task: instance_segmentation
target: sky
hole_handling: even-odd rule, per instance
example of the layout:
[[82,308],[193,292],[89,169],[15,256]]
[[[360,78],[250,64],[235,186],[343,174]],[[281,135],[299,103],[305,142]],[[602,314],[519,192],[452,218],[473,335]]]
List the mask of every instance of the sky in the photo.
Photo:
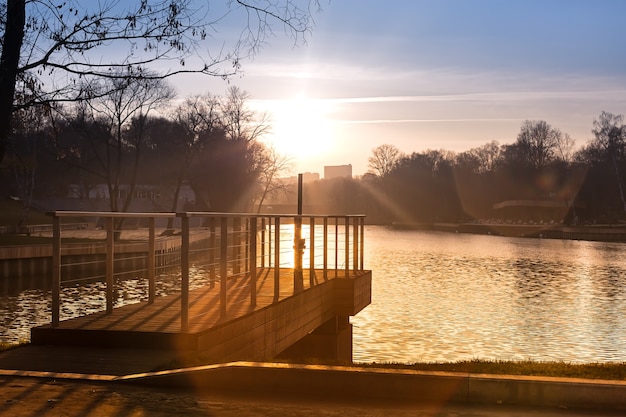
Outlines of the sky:
[[626,32],[623,28],[626,3],[622,0],[402,0],[321,0],[322,12],[314,14],[314,26],[305,43],[296,44],[279,30],[253,59],[243,62],[242,74],[228,80],[180,77],[176,84],[179,96],[208,91],[223,95],[231,84],[250,93],[252,108],[270,115],[273,127],[266,141],[293,160],[293,172],[323,172],[323,166],[352,164],[354,176],[365,174],[371,150],[382,144],[393,144],[406,154],[432,149],[462,152],[495,140],[501,144],[514,143],[523,120],[543,120],[574,138],[578,148],[590,140],[593,120],[604,110],[618,115],[626,113]]

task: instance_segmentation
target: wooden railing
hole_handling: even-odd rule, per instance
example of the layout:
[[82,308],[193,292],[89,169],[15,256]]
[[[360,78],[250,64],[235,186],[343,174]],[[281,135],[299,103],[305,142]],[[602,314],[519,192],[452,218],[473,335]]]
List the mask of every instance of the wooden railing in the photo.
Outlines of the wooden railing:
[[[220,315],[225,316],[228,302],[227,291],[229,280],[243,276],[247,277],[250,305],[256,306],[256,279],[260,269],[273,268],[274,280],[274,299],[279,298],[281,269],[293,269],[295,294],[305,288],[303,269],[308,267],[309,287],[315,286],[316,269],[320,272],[324,281],[330,278],[350,275],[363,270],[364,260],[364,215],[265,215],[195,212],[173,213],[131,213],[58,211],[49,214],[53,217],[52,326],[58,326],[60,321],[62,286],[81,281],[78,263],[92,262],[83,258],[76,260],[79,255],[98,257],[104,262],[104,276],[106,299],[106,312],[111,313],[115,305],[115,277],[138,264],[147,283],[147,302],[153,303],[156,296],[156,285],[159,274],[166,268],[180,268],[181,331],[186,332],[189,328],[189,305],[190,279],[201,268],[206,284],[212,286],[219,285],[220,297]],[[63,217],[99,218],[104,227],[97,243],[68,243],[62,236],[61,223]],[[176,221],[177,228],[164,230],[157,223],[165,223],[173,217]],[[116,228],[122,219],[135,225],[132,231]]]

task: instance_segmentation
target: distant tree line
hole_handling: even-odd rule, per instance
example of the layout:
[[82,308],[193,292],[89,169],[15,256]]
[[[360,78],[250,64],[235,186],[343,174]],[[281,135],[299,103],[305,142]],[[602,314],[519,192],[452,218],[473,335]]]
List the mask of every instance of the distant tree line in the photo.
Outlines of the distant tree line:
[[[359,179],[337,179],[310,185],[304,192],[314,200],[324,202],[327,212],[366,213],[370,222],[378,223],[463,222],[478,220],[496,220],[521,221],[529,206],[550,203],[553,210],[546,210],[542,218],[524,220],[571,223],[617,223],[626,219],[626,204],[624,186],[626,179],[626,128],[623,122],[623,116],[602,112],[592,125],[593,139],[576,151],[571,137],[542,120],[523,122],[514,143],[501,145],[494,141],[468,151],[457,153],[441,150],[430,150],[404,155],[393,145],[385,144],[373,149],[369,162],[369,172]],[[517,216],[498,210],[493,206],[506,201],[521,205]]]
[[[278,192],[280,185],[278,178],[288,173],[289,161],[261,140],[270,128],[268,116],[251,111],[248,105],[249,94],[236,87],[229,88],[225,96],[206,94],[189,97],[175,107],[171,106],[173,91],[163,79],[106,79],[104,83],[118,83],[117,87],[102,86],[112,92],[90,100],[65,105],[53,104],[31,106],[14,112],[14,131],[9,139],[2,171],[2,195],[17,197],[22,202],[26,216],[33,200],[44,201],[67,197],[70,185],[76,197],[85,199],[96,186],[106,185],[108,197],[108,211],[127,212],[139,186],[154,185],[170,191],[169,207],[154,207],[154,211],[201,210],[232,212],[246,212],[256,210],[268,194]],[[195,193],[194,206],[177,207],[182,184],[189,184]]]
[[[163,114],[174,94],[164,81],[178,74],[202,74],[225,79],[240,72],[243,61],[257,53],[271,36],[278,34],[290,37],[297,45],[312,28],[312,14],[320,9],[316,0],[291,0],[200,2],[189,0],[93,1],[67,0],[6,0],[0,4],[0,195],[20,198],[26,216],[33,200],[65,195],[67,184],[79,184],[84,193],[95,183],[106,184],[110,198],[110,210],[127,211],[136,185],[157,182],[191,182],[205,206],[222,210],[243,207],[251,201],[250,186],[275,177],[276,169],[269,175],[260,175],[270,159],[280,164],[280,157],[263,147],[258,140],[267,124],[257,123],[258,130],[251,130],[250,112],[238,113],[244,106],[246,95],[233,89],[224,100],[209,96],[191,99],[173,114]],[[240,24],[238,29],[227,31],[221,39],[218,35],[232,19]],[[202,107],[203,115],[193,115],[193,106]]]

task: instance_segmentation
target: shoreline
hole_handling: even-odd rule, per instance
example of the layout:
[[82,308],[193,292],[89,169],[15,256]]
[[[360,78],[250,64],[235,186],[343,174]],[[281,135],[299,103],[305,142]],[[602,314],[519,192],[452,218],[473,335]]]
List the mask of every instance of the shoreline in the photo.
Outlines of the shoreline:
[[[623,413],[626,408],[626,382],[619,381],[566,378],[476,374],[457,372],[435,372],[334,366],[247,362],[235,362],[221,364],[117,376],[109,375],[0,370],[0,379],[8,388],[0,396],[8,406],[7,412],[18,404],[22,410],[31,406],[37,413],[42,410],[40,402],[47,400],[47,406],[68,412],[77,405],[68,415],[81,415],[85,411],[81,401],[63,401],[64,395],[55,392],[59,386],[74,392],[83,386],[88,393],[102,392],[106,388],[112,395],[130,390],[139,394],[123,406],[152,413],[161,411],[172,412],[190,411],[194,415],[202,413],[197,407],[206,394],[216,398],[247,399],[249,405],[262,399],[271,403],[276,415],[284,415],[286,402],[294,401],[295,408],[301,406],[303,402],[314,404],[322,410],[335,410],[339,407],[360,405],[367,408],[376,403],[381,411],[397,405],[412,408],[432,404],[469,410],[490,407],[487,414],[471,413],[478,416],[489,415],[509,415],[512,410],[532,410],[549,415],[558,410],[562,411],[605,413]],[[174,398],[176,393],[184,393],[186,400],[177,399],[173,407],[165,410],[161,398]],[[32,392],[41,391],[42,401],[34,401],[33,395],[28,395],[29,400],[13,402],[11,398],[24,398],[23,391]],[[96,401],[107,409],[116,402],[107,394]],[[145,398],[156,399],[154,408],[145,409]],[[350,415],[368,415],[358,412]],[[307,415],[321,415],[316,412]],[[248,415],[239,411],[238,415]]]
[[571,226],[548,224],[536,224],[532,225],[526,224],[486,223],[393,223],[387,226],[395,230],[416,230],[437,231],[451,233],[461,233],[490,235],[508,237],[541,238],[553,239],[593,241],[626,243],[626,227],[617,227],[608,225],[586,226]]

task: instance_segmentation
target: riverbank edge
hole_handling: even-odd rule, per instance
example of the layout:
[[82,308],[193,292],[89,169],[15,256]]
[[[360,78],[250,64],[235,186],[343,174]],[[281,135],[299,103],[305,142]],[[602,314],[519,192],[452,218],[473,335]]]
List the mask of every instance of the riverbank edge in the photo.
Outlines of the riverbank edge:
[[611,242],[626,242],[626,227],[618,227],[606,225],[588,226],[571,226],[542,224],[517,224],[495,223],[393,223],[387,226],[395,230],[422,230],[455,233],[461,233],[478,234],[511,237],[543,238]]
[[54,380],[67,380],[79,383],[127,384],[156,387],[164,389],[187,389],[222,392],[238,395],[284,396],[308,398],[318,401],[335,401],[358,402],[366,399],[407,403],[458,403],[515,406],[536,406],[550,408],[617,411],[626,411],[626,381],[597,380],[569,378],[479,374],[435,371],[420,371],[396,369],[252,362],[234,362],[228,363],[119,376],[15,370],[0,370],[1,377],[42,378]]

